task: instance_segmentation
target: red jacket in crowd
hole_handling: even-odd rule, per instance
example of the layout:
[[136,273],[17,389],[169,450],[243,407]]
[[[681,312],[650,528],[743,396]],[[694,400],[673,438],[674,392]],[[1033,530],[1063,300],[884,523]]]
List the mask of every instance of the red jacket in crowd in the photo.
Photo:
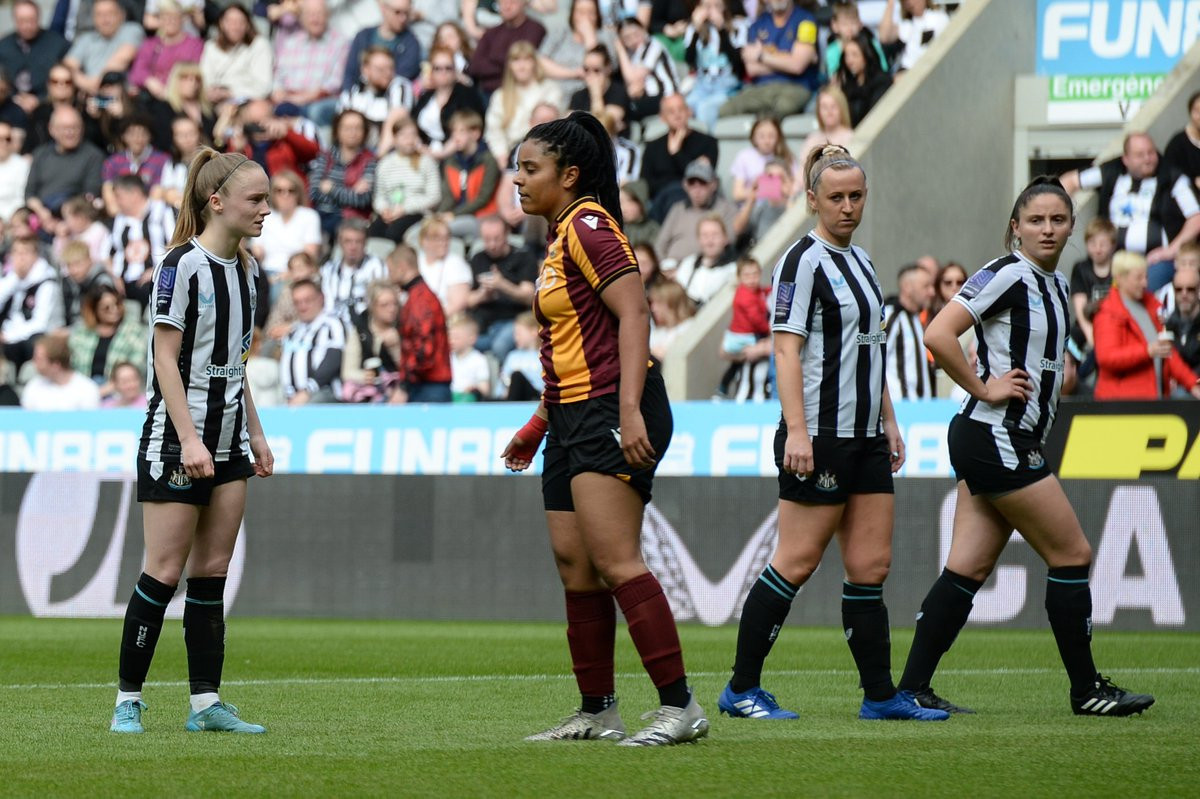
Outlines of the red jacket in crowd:
[[418,277],[403,287],[408,296],[400,311],[399,325],[402,344],[401,381],[407,387],[431,383],[451,383],[450,351],[445,317],[440,301],[422,278]]
[[[268,176],[273,176],[283,170],[290,170],[298,174],[305,183],[305,188],[307,192],[307,164],[320,154],[320,147],[318,143],[304,136],[293,129],[289,129],[284,137],[270,142],[265,151],[264,159]],[[248,144],[239,152],[254,160],[254,148]],[[237,151],[231,147],[229,151]]]
[[[1149,345],[1140,326],[1127,309],[1119,291],[1114,288],[1099,305],[1094,320],[1094,334],[1097,374],[1094,392],[1095,398],[1105,400],[1128,399],[1154,399],[1171,394],[1173,383],[1190,390],[1197,382],[1197,377],[1175,349],[1162,365],[1163,381],[1160,394],[1156,387],[1154,362],[1148,351]],[[1160,317],[1161,305],[1152,293],[1146,292],[1141,300],[1158,331],[1163,329]]]

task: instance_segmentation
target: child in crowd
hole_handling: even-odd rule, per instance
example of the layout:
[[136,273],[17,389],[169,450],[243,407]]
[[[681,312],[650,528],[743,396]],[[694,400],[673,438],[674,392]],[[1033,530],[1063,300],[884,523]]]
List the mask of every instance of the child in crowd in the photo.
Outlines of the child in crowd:
[[84,196],[75,196],[65,201],[61,207],[62,221],[58,227],[53,246],[53,252],[56,259],[61,263],[63,251],[67,244],[73,241],[80,241],[87,245],[93,263],[104,263],[111,255],[111,240],[109,228],[99,221],[97,209]]
[[498,386],[498,397],[511,401],[530,401],[539,399],[544,388],[544,383],[538,345],[539,325],[535,316],[531,311],[520,313],[514,320],[514,331],[515,348],[507,354],[500,370],[500,386]]
[[738,285],[735,291],[732,316],[729,327],[722,338],[721,356],[733,362],[722,377],[717,394],[721,397],[727,397],[730,387],[755,344],[770,337],[770,325],[767,299],[771,288],[762,285],[762,266],[753,258],[740,258],[737,264],[737,275]]
[[1085,230],[1085,246],[1089,257],[1076,263],[1073,267],[1070,280],[1071,300],[1075,312],[1077,329],[1072,331],[1077,340],[1082,335],[1085,350],[1090,351],[1094,345],[1091,317],[1097,304],[1106,297],[1112,285],[1111,272],[1112,259],[1116,249],[1117,233],[1112,221],[1098,217],[1090,221]]
[[[833,4],[830,26],[831,35],[826,45],[825,58],[825,74],[832,78],[840,66],[844,43],[854,39],[864,28],[856,2],[852,0],[839,0]],[[889,67],[888,61],[882,45],[879,40],[869,29],[865,29],[884,71],[888,71]]]
[[491,369],[486,356],[474,348],[479,334],[478,323],[467,314],[457,314],[448,323],[448,341],[451,352],[451,390],[454,402],[471,402],[483,399],[490,395]]
[[482,116],[473,110],[462,110],[452,113],[449,122],[449,136],[444,150],[450,154],[441,162],[441,198],[436,211],[450,227],[451,234],[457,238],[474,239],[478,234],[478,219],[496,213],[495,195],[500,176],[500,168],[488,148],[481,146],[484,126]]
[[77,240],[68,243],[61,249],[60,260],[64,268],[61,280],[65,320],[66,326],[71,326],[79,317],[81,311],[82,299],[92,288],[99,286],[115,287],[115,282],[103,262],[94,261],[88,246],[85,242]]
[[102,401],[102,407],[113,408],[132,408],[143,409],[148,405],[145,390],[145,380],[137,366],[128,361],[122,361],[112,366],[111,375],[112,391]]

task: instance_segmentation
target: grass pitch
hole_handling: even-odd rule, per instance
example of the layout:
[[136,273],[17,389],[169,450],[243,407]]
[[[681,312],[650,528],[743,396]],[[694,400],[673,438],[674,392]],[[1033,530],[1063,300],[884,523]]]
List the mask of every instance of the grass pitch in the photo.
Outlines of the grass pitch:
[[[763,681],[801,721],[759,722],[718,717],[715,703],[733,657],[736,629],[687,626],[681,630],[689,673],[712,723],[711,737],[695,745],[664,749],[630,749],[594,742],[527,744],[520,739],[569,713],[577,702],[562,625],[231,619],[223,698],[240,706],[246,719],[268,726],[264,737],[186,733],[186,666],[178,621],[167,623],[146,691],[145,736],[115,736],[106,731],[113,701],[120,621],[0,619],[0,796],[416,796],[659,797],[856,796],[1194,796],[1200,771],[1200,704],[1195,701],[1200,664],[1200,635],[1098,633],[1095,650],[1101,669],[1126,688],[1156,694],[1159,702],[1143,716],[1124,719],[1075,718],[1069,710],[1066,683],[1050,633],[966,629],[934,684],[943,695],[980,711],[942,723],[859,722],[856,674],[840,630],[785,628]],[[625,723],[637,730],[639,714],[657,703],[623,628],[618,631],[618,689]],[[894,631],[894,670],[901,669],[912,631]]]

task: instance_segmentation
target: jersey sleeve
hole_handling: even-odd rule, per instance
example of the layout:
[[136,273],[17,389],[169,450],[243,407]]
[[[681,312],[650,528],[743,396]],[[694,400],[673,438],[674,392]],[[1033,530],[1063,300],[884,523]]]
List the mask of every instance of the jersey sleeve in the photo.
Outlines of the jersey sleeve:
[[953,299],[965,307],[978,324],[1011,307],[1012,301],[1008,290],[1020,279],[1017,269],[998,269],[984,268],[971,277]]
[[1078,175],[1079,184],[1081,189],[1097,189],[1102,185],[1103,179],[1102,171],[1100,166],[1095,166],[1081,170]]
[[807,259],[801,259],[793,275],[785,275],[793,280],[783,280],[785,271],[782,261],[788,257],[786,253],[774,271],[771,300],[772,331],[785,332],[807,337],[810,332],[808,328],[810,312],[813,300],[813,267]]
[[158,267],[158,272],[154,280],[154,297],[153,302],[154,310],[153,323],[169,325],[183,331],[185,327],[185,320],[189,302],[188,287],[192,271],[187,265],[178,261],[164,262]]
[[638,269],[636,259],[625,236],[615,228],[606,214],[584,212],[575,216],[566,239],[569,254],[591,287],[598,293],[619,277],[627,273],[637,273]]

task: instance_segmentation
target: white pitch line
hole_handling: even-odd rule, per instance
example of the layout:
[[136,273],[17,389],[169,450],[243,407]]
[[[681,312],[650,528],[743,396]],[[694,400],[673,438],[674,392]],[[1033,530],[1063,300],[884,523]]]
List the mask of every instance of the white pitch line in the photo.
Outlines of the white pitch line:
[[[452,683],[548,682],[574,679],[572,674],[487,674],[483,675],[459,675],[396,677],[381,676],[371,677],[304,677],[236,680],[223,680],[222,685],[248,687],[300,685],[410,685]],[[937,672],[942,675],[975,676],[1033,675],[1061,673],[1061,668],[1001,668],[987,669],[945,669]],[[100,683],[33,683],[0,685],[0,691],[81,689],[86,690],[111,688],[116,684],[112,681]],[[1163,675],[1200,674],[1200,667],[1124,667],[1111,669],[1114,673],[1158,674]],[[801,669],[797,670],[767,670],[763,673],[772,676],[856,676],[858,671],[851,669]],[[720,678],[728,676],[728,671],[714,672],[689,672],[689,678]],[[187,685],[187,681],[149,681],[145,687],[173,687]],[[618,673],[617,678],[628,679],[644,676],[643,672]]]

